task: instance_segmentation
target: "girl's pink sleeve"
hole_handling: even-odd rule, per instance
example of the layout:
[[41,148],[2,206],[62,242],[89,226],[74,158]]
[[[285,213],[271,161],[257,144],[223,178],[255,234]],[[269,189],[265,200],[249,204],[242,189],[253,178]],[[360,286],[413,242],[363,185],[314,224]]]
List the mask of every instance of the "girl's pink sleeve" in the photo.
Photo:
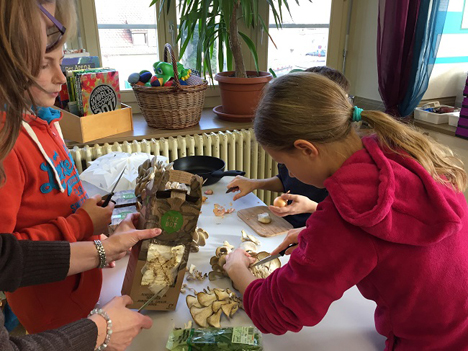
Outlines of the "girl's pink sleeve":
[[245,310],[255,325],[264,333],[283,334],[288,331],[299,332],[303,326],[313,326],[321,321],[333,301],[340,299],[344,292],[359,282],[371,272],[377,263],[377,256],[374,246],[372,237],[341,219],[332,202],[325,200],[307,222],[307,228],[300,233],[299,240],[299,245],[290,258],[289,263],[274,272],[266,279],[255,280],[247,288],[244,295],[244,306]]

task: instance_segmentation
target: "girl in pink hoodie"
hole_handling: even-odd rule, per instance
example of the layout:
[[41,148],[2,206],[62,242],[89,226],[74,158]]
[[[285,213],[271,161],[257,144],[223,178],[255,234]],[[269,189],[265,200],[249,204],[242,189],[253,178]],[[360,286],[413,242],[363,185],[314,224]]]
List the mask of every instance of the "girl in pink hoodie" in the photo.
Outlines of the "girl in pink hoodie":
[[[254,123],[257,140],[276,161],[286,165],[291,175],[308,184],[328,189],[329,195],[309,218],[306,228],[296,237],[287,237],[273,255],[293,241],[298,243],[288,263],[265,279],[256,279],[247,268],[252,261],[244,251],[238,249],[228,256],[225,268],[235,285],[243,293],[245,310],[257,327],[264,333],[282,334],[288,331],[298,332],[304,326],[314,326],[323,318],[332,302],[339,299],[346,290],[356,285],[364,297],[376,302],[375,322],[377,331],[387,337],[386,350],[468,350],[468,207],[462,191],[466,188],[467,176],[462,163],[445,147],[429,139],[417,131],[379,111],[364,111],[350,104],[344,92],[333,82],[316,74],[299,72],[278,78],[269,88],[259,106]],[[352,127],[352,122],[361,120],[369,125],[374,134],[360,138]]]

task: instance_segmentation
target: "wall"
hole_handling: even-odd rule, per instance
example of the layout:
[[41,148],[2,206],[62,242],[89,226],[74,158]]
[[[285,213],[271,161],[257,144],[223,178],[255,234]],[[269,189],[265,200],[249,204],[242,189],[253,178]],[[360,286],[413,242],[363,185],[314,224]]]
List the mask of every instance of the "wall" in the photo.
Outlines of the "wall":
[[351,18],[350,34],[348,44],[348,53],[346,61],[345,74],[350,81],[351,85],[351,94],[362,98],[381,101],[378,89],[378,81],[376,52],[377,30],[378,8],[378,1],[372,0],[358,0],[353,2]]
[[[376,49],[378,10],[378,1],[372,0],[359,0],[353,2],[350,33],[346,63],[345,74],[351,82],[351,94],[366,99],[381,101],[378,89],[378,83]],[[432,73],[428,89],[423,99],[432,99],[444,97],[458,96],[458,101],[461,101],[461,90],[464,84],[468,67],[468,29],[460,29],[465,0],[450,0],[446,24],[440,46],[440,51]]]

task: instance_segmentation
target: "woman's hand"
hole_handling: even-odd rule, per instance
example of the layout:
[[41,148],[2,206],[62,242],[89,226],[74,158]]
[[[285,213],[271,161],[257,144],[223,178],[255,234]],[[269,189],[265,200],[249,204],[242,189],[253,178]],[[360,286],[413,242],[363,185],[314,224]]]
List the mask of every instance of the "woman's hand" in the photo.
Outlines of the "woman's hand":
[[237,268],[248,268],[254,261],[255,263],[255,258],[251,257],[247,252],[241,249],[237,249],[229,253],[226,257],[226,262],[223,267],[225,271],[229,274],[233,270]]
[[242,176],[236,176],[227,186],[228,190],[230,188],[236,188],[238,189],[232,191],[239,191],[239,193],[234,196],[233,199],[234,201],[248,194],[258,188],[256,186],[256,181]]
[[[112,322],[112,333],[107,350],[116,351],[123,351],[129,346],[134,338],[140,333],[142,329],[148,329],[152,327],[152,320],[148,317],[141,314],[135,311],[130,310],[125,306],[132,304],[132,299],[128,296],[120,296],[114,298],[102,308],[108,315]],[[98,315],[93,315],[88,318],[94,321],[98,328],[98,337],[96,347],[98,347],[105,341],[107,323],[103,317]]]
[[[275,255],[286,248],[291,244],[297,244],[298,242],[298,237],[299,233],[306,227],[302,227],[300,228],[296,228],[289,230],[284,240],[276,249],[271,252],[271,255]],[[286,251],[285,255],[290,255],[297,247],[297,245],[293,247],[292,247]]]
[[141,240],[148,239],[161,234],[161,229],[153,229],[137,230],[134,226],[138,223],[139,213],[128,214],[110,237],[102,243],[105,249],[107,261],[110,262],[120,259],[125,256],[127,251]]
[[305,213],[311,213],[315,212],[318,204],[305,196],[286,193],[281,195],[281,198],[287,201],[292,201],[292,203],[284,207],[268,206],[271,212],[280,217]]
[[93,224],[93,234],[97,235],[108,232],[108,226],[111,222],[111,218],[114,207],[114,202],[110,201],[107,207],[101,207],[102,203],[102,197],[99,195],[95,195],[85,201],[81,207],[83,209],[87,212]]
[[226,262],[223,267],[228,274],[236,288],[243,295],[247,287],[250,283],[257,279],[251,272],[248,268],[251,264],[255,262],[255,258],[251,257],[248,253],[241,249],[237,249],[229,253],[226,257]]

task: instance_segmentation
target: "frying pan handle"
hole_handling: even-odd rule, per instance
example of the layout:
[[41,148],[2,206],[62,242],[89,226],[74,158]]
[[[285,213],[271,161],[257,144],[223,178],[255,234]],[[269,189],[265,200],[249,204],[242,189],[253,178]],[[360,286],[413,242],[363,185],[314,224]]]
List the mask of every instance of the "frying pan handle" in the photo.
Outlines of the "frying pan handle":
[[213,177],[220,178],[226,176],[235,176],[239,175],[241,176],[245,175],[245,173],[244,171],[232,170],[231,170],[223,172],[224,171],[215,171],[210,174]]

